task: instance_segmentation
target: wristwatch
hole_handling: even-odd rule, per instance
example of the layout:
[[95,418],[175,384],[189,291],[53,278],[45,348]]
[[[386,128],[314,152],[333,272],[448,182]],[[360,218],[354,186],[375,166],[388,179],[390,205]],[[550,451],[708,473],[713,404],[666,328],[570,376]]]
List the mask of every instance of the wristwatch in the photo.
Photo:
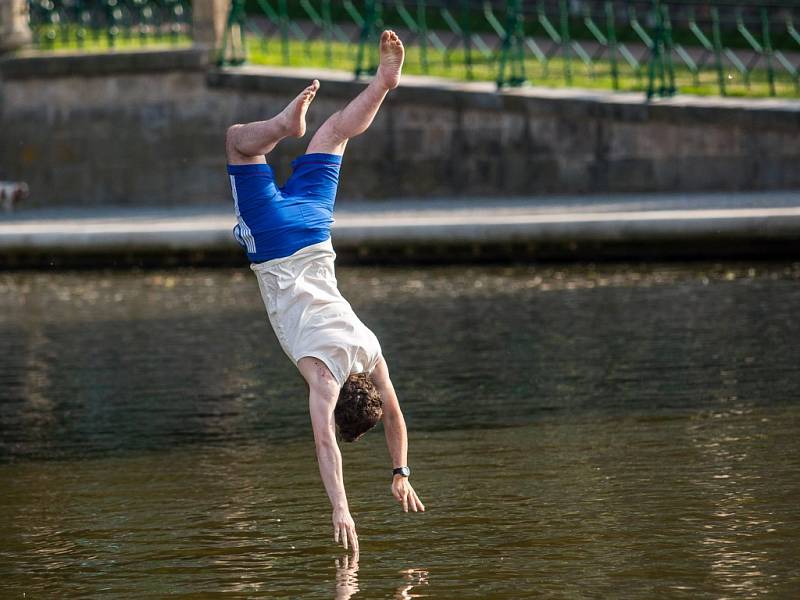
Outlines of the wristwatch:
[[409,477],[411,473],[411,472],[410,468],[406,466],[401,466],[403,467],[398,467],[393,469],[392,474],[393,472],[393,476],[398,475],[400,475],[404,477]]

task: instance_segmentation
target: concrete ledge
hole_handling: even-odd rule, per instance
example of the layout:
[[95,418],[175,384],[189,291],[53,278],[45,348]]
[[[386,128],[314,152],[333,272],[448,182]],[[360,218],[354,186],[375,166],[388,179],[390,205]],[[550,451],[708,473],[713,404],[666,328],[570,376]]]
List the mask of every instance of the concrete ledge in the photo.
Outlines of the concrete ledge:
[[[464,82],[443,78],[404,75],[402,84],[390,97],[390,102],[423,104],[450,108],[519,111],[531,113],[546,111],[564,116],[575,110],[577,116],[607,117],[623,121],[661,121],[687,123],[747,124],[762,127],[797,127],[800,135],[800,100],[701,97],[684,95],[647,102],[643,94],[569,88],[551,88],[528,86],[498,91],[492,82]],[[366,85],[367,81],[355,79],[351,72],[322,69],[244,66],[210,70],[208,74],[209,87],[237,89],[250,92],[279,93],[294,93],[312,79],[319,79],[324,85],[325,94],[349,99]]]
[[184,49],[121,51],[98,53],[54,53],[32,52],[16,54],[0,59],[0,75],[6,80],[19,79],[76,76],[101,76],[136,73],[146,73],[176,71],[205,71],[208,67],[208,54],[206,50],[191,48]]
[[[800,257],[800,194],[772,194],[772,206],[764,205],[770,199],[751,195],[749,206],[734,206],[726,197],[712,195],[696,199],[681,198],[669,200],[615,199],[606,204],[545,203],[520,200],[491,205],[442,200],[422,207],[383,203],[339,208],[333,230],[334,244],[342,262],[396,263],[557,260],[744,258],[749,257]],[[111,265],[169,266],[191,264],[242,264],[247,261],[230,233],[235,222],[228,208],[218,210],[168,211],[135,214],[131,211],[78,217],[16,218],[0,221],[0,268]]]

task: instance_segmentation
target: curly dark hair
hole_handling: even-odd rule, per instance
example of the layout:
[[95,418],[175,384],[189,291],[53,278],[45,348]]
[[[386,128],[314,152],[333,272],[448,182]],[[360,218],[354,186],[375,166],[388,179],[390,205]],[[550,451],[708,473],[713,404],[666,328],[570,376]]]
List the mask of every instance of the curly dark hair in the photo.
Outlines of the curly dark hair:
[[347,442],[354,442],[370,429],[375,426],[382,416],[382,402],[380,394],[367,373],[351,374],[341,389],[334,413],[335,421],[342,439]]

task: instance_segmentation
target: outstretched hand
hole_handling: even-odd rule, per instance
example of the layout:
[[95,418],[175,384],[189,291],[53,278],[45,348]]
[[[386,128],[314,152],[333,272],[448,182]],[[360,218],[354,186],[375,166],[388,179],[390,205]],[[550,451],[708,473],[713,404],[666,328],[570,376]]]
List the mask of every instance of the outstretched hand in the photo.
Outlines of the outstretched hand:
[[404,512],[408,512],[410,510],[414,512],[424,512],[425,508],[410,483],[407,477],[395,476],[392,483],[391,488],[392,493],[397,501],[402,505]]
[[351,544],[356,561],[359,554],[359,544],[354,521],[348,509],[334,509],[332,517],[334,532],[334,540],[337,545],[340,541],[346,551]]

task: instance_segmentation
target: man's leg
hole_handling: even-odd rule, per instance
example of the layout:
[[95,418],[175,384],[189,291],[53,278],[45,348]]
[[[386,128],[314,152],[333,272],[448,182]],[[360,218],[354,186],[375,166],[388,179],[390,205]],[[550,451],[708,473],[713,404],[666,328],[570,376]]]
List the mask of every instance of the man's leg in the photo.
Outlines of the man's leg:
[[233,125],[228,129],[226,137],[226,150],[228,163],[233,165],[266,163],[265,156],[276,146],[278,142],[287,137],[302,137],[305,133],[306,127],[305,114],[319,87],[319,81],[315,80],[306,88],[279,114],[269,120],[250,123]]
[[322,153],[343,155],[347,140],[364,132],[371,124],[389,90],[398,86],[404,57],[404,47],[398,36],[392,31],[383,31],[380,42],[380,64],[376,76],[364,90],[342,110],[331,116],[319,129],[310,142],[307,153]]

